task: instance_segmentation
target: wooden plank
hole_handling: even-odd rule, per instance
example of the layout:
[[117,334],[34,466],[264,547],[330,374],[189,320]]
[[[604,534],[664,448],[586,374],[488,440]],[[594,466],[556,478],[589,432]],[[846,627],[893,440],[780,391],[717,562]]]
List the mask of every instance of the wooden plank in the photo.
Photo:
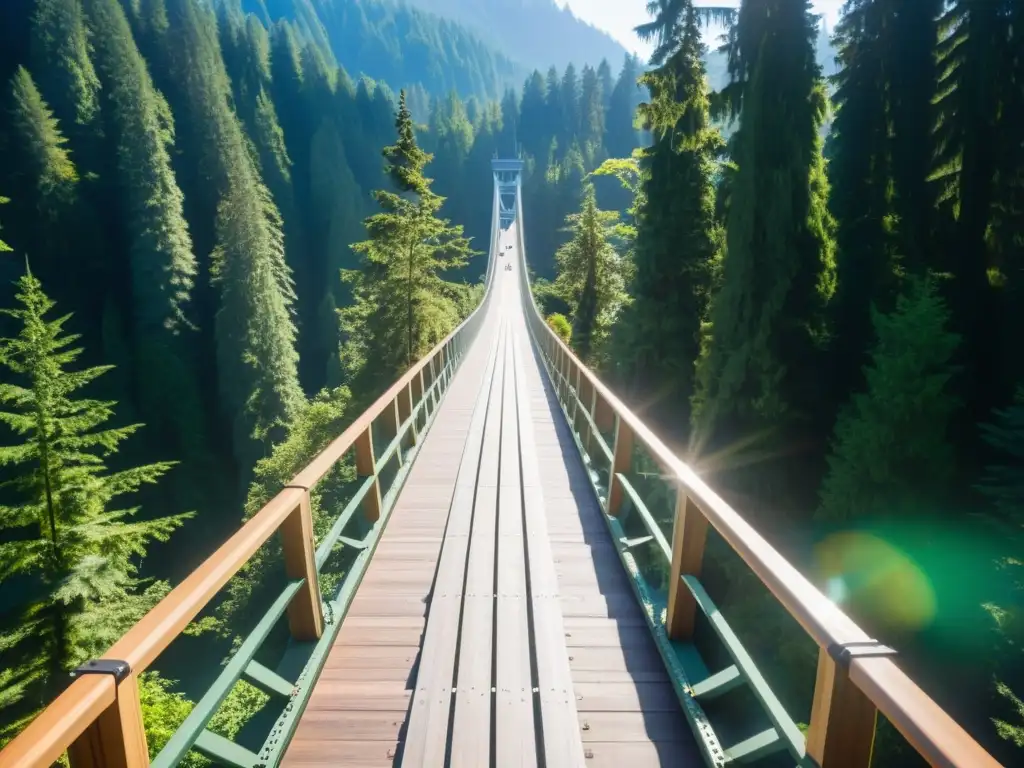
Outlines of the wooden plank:
[[679,704],[675,692],[669,683],[664,683],[578,683],[575,687],[577,695],[577,707],[581,712],[596,711],[627,712],[679,712]]
[[495,458],[499,454],[501,398],[504,362],[504,335],[498,345],[499,360],[496,366],[488,408],[476,493],[466,577],[466,595],[463,608],[459,663],[456,682],[457,688],[451,747],[451,768],[473,768],[490,763],[493,671],[493,649],[495,576],[494,572],[496,519],[499,463]]
[[331,744],[326,751],[331,752],[334,742],[345,741],[380,741],[393,742],[397,741],[405,724],[406,714],[405,710],[385,711],[330,711],[318,710],[309,713],[304,718],[304,723],[310,731],[310,735],[318,741]]
[[[307,707],[283,762],[288,766],[393,766],[405,737],[404,731],[421,651],[413,637],[425,627],[426,600],[432,588],[438,560],[374,557]],[[459,504],[458,474],[474,415],[472,410],[489,369],[493,326],[484,326],[480,338],[455,378],[417,457],[382,536],[378,553],[409,555],[408,545],[431,545],[438,553],[450,520],[449,509]],[[388,586],[401,583],[404,596],[388,592]],[[399,633],[407,633],[410,645],[390,645],[399,641]],[[413,586],[418,579],[421,586],[417,595]],[[380,642],[373,642],[375,631]]]
[[[454,677],[464,590],[469,541],[466,531],[474,512],[471,496],[465,493],[456,493],[434,586],[430,613],[423,642],[423,649],[405,742],[405,758],[411,766],[443,766],[447,745],[448,727],[451,714]],[[488,364],[489,374],[479,392],[456,483],[459,489],[472,488],[476,481],[486,434],[485,429],[498,359],[496,354]]]
[[578,716],[584,742],[675,742],[685,744],[692,744],[693,739],[691,731],[680,722],[680,718],[675,713],[663,712],[587,712]]
[[622,768],[622,766],[642,766],[646,768],[702,768],[705,764],[693,748],[688,748],[677,742],[591,742],[587,744],[587,768]]
[[548,523],[536,455],[532,415],[523,368],[523,342],[529,343],[523,328],[516,353],[516,395],[528,557],[537,675],[538,701],[543,732],[543,747],[546,765],[582,768],[585,763],[562,617],[559,602],[559,585],[548,535]]
[[345,768],[392,768],[395,763],[395,758],[402,746],[396,742],[374,741],[346,741],[331,742],[328,753],[325,746],[317,742],[304,742],[290,747],[282,764],[288,768],[321,768],[327,766],[345,766]]
[[496,626],[496,646],[495,751],[497,768],[531,768],[537,764],[537,744],[534,729],[533,687],[531,665],[522,499],[519,468],[519,441],[512,345],[505,345],[506,369],[503,398],[498,523]]

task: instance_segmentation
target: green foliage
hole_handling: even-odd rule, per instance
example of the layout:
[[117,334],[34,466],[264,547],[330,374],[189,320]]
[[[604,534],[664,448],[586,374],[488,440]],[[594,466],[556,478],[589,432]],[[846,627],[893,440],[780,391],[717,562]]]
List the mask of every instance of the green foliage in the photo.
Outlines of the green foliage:
[[167,106],[155,88],[145,62],[135,44],[125,15],[117,0],[89,0],[89,17],[93,26],[107,31],[95,40],[96,62],[105,93],[103,108],[117,158],[117,227],[127,246],[125,291],[115,299],[132,318],[134,346],[132,350],[141,363],[133,368],[141,412],[149,420],[161,442],[171,442],[174,453],[190,460],[201,460],[207,450],[201,410],[201,399],[187,352],[192,323],[186,314],[198,269],[184,212],[184,197],[173,172],[169,149],[174,139]]
[[397,191],[378,190],[373,195],[383,210],[364,221],[370,239],[352,246],[363,258],[363,270],[344,272],[344,279],[353,285],[355,304],[340,311],[344,340],[343,362],[362,392],[375,392],[449,333],[460,318],[454,297],[457,289],[439,277],[443,271],[462,266],[473,253],[460,227],[436,216],[445,199],[433,193],[423,171],[432,158],[417,145],[412,119],[402,92],[396,121],[397,143],[384,149],[388,174]]
[[[286,439],[274,446],[270,455],[257,462],[245,505],[244,520],[250,519],[342,432],[350,419],[346,414],[351,400],[348,389],[341,387],[333,390],[324,390],[304,405],[292,423]],[[218,610],[218,619],[224,633],[232,634],[251,623],[253,607],[263,606],[266,596],[283,585],[283,562],[279,543],[275,540],[265,545],[247,563],[227,587],[227,597]],[[315,536],[319,539],[330,526],[332,519],[323,513],[325,509],[339,514],[343,505],[339,501],[348,483],[354,479],[354,469],[347,460],[335,466],[310,494]],[[327,579],[335,578],[327,567],[325,573]],[[330,584],[324,583],[321,588],[328,594]]]
[[721,248],[722,233],[714,215],[714,157],[723,145],[717,131],[710,128],[700,24],[703,12],[689,2],[659,5],[658,16],[641,31],[659,43],[652,63],[660,65],[640,78],[650,89],[651,100],[638,108],[641,119],[655,131],[655,144],[639,153],[634,166],[614,166],[607,168],[634,189],[632,214],[637,227],[633,257],[635,271],[629,289],[632,299],[616,331],[616,368],[635,396],[645,399],[655,414],[669,423],[686,425],[688,414],[687,404],[693,393],[693,366],[699,350],[699,330],[706,311],[714,262]]
[[[997,715],[992,720],[998,736],[1024,750],[1024,705],[1014,690],[1024,683],[1019,668],[1021,648],[1024,643],[1024,613],[1021,608],[1024,591],[1024,561],[1014,554],[1000,558],[997,568],[1006,584],[1009,599],[1001,604],[988,602],[984,607],[992,618],[997,637],[993,671],[996,677]],[[1024,543],[1024,387],[1019,387],[1014,401],[1009,407],[996,411],[994,422],[982,425],[983,439],[1000,456],[1000,463],[988,467],[979,488],[992,502],[996,515],[995,525],[1007,544],[1005,551],[1012,553],[1020,552]]]
[[554,313],[547,316],[547,324],[566,344],[570,343],[572,335],[572,325],[564,315],[559,313]]
[[566,218],[573,238],[557,251],[558,274],[554,288],[569,305],[573,319],[572,330],[573,345],[584,362],[592,362],[595,356],[600,356],[624,296],[620,258],[608,241],[610,225],[619,218],[616,213],[598,210],[593,184],[587,184],[584,189],[581,211]]
[[[8,252],[12,251],[11,247],[6,243],[2,240],[0,240],[0,253],[4,252]],[[0,196],[0,205],[5,204],[9,202],[9,198],[7,198]]]
[[63,333],[69,315],[52,320],[45,317],[53,307],[37,279],[27,272],[18,282],[20,308],[2,311],[20,325],[19,336],[0,340],[0,360],[13,378],[0,385],[0,400],[8,409],[0,412],[0,421],[22,442],[0,448],[0,464],[21,470],[1,486],[20,502],[0,507],[0,526],[13,536],[0,546],[0,581],[25,584],[25,599],[18,608],[19,622],[0,631],[0,652],[5,658],[0,701],[8,712],[30,712],[63,686],[68,668],[98,655],[167,592],[167,585],[140,580],[137,567],[151,541],[165,541],[191,514],[138,520],[139,507],[119,507],[115,501],[155,482],[174,465],[172,461],[109,471],[105,462],[141,425],[102,428],[113,415],[114,403],[73,396],[110,369],[108,365],[68,371],[83,350],[71,347],[78,337]]
[[732,182],[720,287],[711,304],[694,401],[694,428],[698,442],[715,444],[745,438],[767,424],[787,426],[814,412],[817,374],[814,367],[824,340],[825,309],[835,290],[832,220],[827,209],[828,188],[818,132],[827,107],[813,48],[814,29],[804,1],[774,0],[767,2],[744,2],[732,33],[731,66],[742,104],[741,125],[735,137],[733,155],[739,167]]
[[12,79],[12,105],[11,116],[14,133],[20,142],[19,149],[26,167],[26,173],[35,180],[40,205],[53,206],[53,199],[67,198],[72,194],[78,175],[65,146],[67,139],[61,135],[54,117],[25,67],[19,67]]
[[[182,694],[172,689],[176,682],[162,677],[159,673],[149,671],[139,676],[139,690],[147,743],[151,759],[157,755],[192,711],[194,704]],[[207,729],[230,740],[235,739],[245,723],[269,701],[269,697],[245,681],[239,681],[232,689],[208,725]],[[206,768],[212,765],[210,760],[194,752],[189,752],[177,766],[181,768]]]
[[101,84],[90,57],[90,46],[80,0],[38,0],[35,4],[30,45],[30,68],[38,73],[43,91],[48,94],[58,118],[71,126],[87,126],[95,120],[99,112]]
[[874,313],[873,322],[877,338],[865,373],[866,391],[855,394],[837,420],[828,471],[822,488],[820,518],[841,523],[881,516],[931,514],[944,499],[948,481],[953,477],[954,458],[947,434],[951,419],[960,404],[950,391],[950,381],[955,371],[951,363],[960,338],[948,330],[949,312],[930,280],[913,279],[891,314]]

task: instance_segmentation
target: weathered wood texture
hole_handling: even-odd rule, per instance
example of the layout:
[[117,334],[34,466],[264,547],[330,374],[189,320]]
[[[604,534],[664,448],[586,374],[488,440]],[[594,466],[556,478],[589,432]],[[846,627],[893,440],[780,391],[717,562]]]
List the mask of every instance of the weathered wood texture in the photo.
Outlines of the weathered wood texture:
[[570,435],[530,343],[517,289],[516,275],[499,279],[488,320],[458,373],[414,465],[283,763],[289,766],[406,766],[410,768],[533,768],[542,763],[551,768],[635,765],[688,767],[701,764],[687,726],[615,552]]
[[547,539],[558,580],[560,608],[587,768],[630,766],[694,767],[704,765],[618,557],[563,414],[524,328],[516,336],[531,420],[532,450],[539,471],[538,480],[546,519]]

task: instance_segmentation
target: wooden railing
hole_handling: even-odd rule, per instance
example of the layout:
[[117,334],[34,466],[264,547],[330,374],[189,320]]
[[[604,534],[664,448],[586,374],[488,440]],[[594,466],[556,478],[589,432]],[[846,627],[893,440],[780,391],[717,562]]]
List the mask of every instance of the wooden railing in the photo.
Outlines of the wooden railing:
[[[343,613],[356,588],[397,495],[409,458],[435,414],[457,367],[475,337],[491,300],[497,238],[497,198],[494,201],[494,224],[486,277],[486,290],[480,306],[464,322],[415,365],[228,540],[138,622],[87,671],[78,677],[0,753],[0,768],[48,768],[67,752],[72,768],[141,768],[151,765],[140,703],[139,678],[271,537],[279,531],[288,583],[257,627],[243,643],[206,694],[152,764],[172,767],[193,747],[225,764],[256,764],[264,758],[204,729],[237,680],[248,676],[265,689],[281,691],[290,711],[273,739],[278,751],[286,742],[303,702],[294,701],[293,684],[252,660],[276,622],[286,614],[291,637],[298,641],[319,641],[309,664],[321,663],[330,639],[325,634],[324,603],[319,590],[319,572],[338,541],[353,545],[365,555],[345,576]],[[354,459],[359,488],[318,546],[314,540],[309,492],[346,457]],[[372,526],[366,540],[351,543],[341,535],[358,510]],[[400,467],[388,493],[382,494],[381,469],[391,460]],[[376,452],[374,436],[378,428],[389,442],[385,449]]]
[[[608,482],[601,503],[612,522],[628,501],[638,509],[655,547],[664,555],[668,569],[666,614],[648,618],[671,641],[691,641],[698,608],[708,615],[736,663],[739,675],[752,685],[783,741],[789,741],[797,757],[808,758],[823,768],[867,768],[870,764],[878,711],[884,715],[923,758],[934,766],[965,768],[993,768],[999,764],[892,661],[892,652],[873,639],[794,567],[679,458],[588,369],[546,323],[536,305],[529,283],[520,199],[517,219],[520,287],[528,324],[582,453],[606,460]],[[817,672],[809,727],[804,741],[698,582],[709,523],[713,527],[818,646]],[[658,467],[662,481],[672,485],[676,500],[670,543],[626,477],[636,449],[642,448]],[[684,690],[685,703],[700,707],[693,690]],[[630,542],[615,537],[623,555]],[[611,446],[601,433],[612,433]]]

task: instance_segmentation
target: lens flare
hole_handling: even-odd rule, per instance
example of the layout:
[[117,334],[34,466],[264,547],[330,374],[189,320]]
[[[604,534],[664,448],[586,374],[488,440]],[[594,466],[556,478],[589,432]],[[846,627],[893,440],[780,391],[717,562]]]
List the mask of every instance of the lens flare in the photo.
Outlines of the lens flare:
[[900,631],[913,631],[925,628],[934,620],[936,613],[936,595],[929,578],[911,558],[892,544],[874,535],[862,532],[844,532],[831,535],[815,548],[819,580],[827,596],[839,605],[850,609],[873,626]]

